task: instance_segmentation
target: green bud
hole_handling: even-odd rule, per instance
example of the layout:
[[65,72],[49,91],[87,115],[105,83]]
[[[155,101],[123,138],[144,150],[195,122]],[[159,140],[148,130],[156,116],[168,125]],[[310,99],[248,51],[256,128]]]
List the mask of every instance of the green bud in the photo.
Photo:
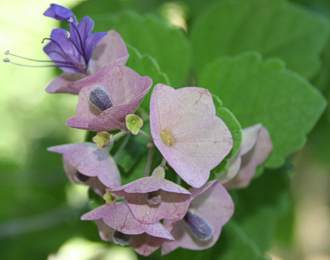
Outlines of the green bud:
[[112,196],[111,192],[107,191],[103,196],[103,200],[104,199],[106,203],[111,204],[114,200],[113,196]]
[[154,176],[160,178],[165,178],[165,169],[161,166],[156,167],[153,171],[152,174],[152,176]]
[[96,144],[98,148],[102,149],[103,148],[110,143],[111,136],[108,132],[104,131],[100,132],[98,132],[97,135],[94,136],[92,140]]
[[142,127],[143,125],[143,121],[138,115],[134,114],[128,114],[125,119],[126,124],[126,128],[134,135],[137,135]]

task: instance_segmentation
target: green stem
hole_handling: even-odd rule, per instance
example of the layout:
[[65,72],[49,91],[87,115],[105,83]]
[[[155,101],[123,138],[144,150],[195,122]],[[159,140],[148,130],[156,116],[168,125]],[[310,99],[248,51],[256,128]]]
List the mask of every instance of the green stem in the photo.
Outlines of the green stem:
[[117,141],[121,138],[128,134],[128,132],[123,130],[119,132],[113,135],[112,134],[111,141],[113,143]]
[[139,134],[141,134],[143,136],[149,138],[147,139],[151,139],[151,137],[148,133],[141,129],[139,132]]
[[144,122],[150,121],[149,120],[149,116],[147,112],[142,108],[139,108],[138,111],[140,115]]
[[146,166],[145,164],[144,176],[149,176],[149,175],[151,171],[152,162],[153,156],[153,145],[149,145],[151,146],[148,146],[148,152]]
[[130,136],[131,135],[127,135],[122,143],[116,152],[113,156],[113,157],[115,161],[118,160],[118,156],[119,156],[126,146],[129,140]]
[[166,162],[165,158],[163,158],[160,164],[161,167],[165,168],[166,166]]

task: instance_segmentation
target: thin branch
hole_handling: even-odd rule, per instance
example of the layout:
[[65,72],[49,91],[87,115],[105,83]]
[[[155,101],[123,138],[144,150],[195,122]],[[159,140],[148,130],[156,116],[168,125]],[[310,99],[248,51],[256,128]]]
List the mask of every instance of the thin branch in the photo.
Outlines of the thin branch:
[[153,149],[153,145],[148,145],[148,152],[146,166],[145,164],[144,176],[149,176],[149,175],[151,171],[152,162],[154,150]]
[[131,135],[127,135],[124,140],[121,144],[119,148],[117,150],[113,156],[114,160],[117,161],[119,156],[121,153],[125,148],[129,140],[130,136]]

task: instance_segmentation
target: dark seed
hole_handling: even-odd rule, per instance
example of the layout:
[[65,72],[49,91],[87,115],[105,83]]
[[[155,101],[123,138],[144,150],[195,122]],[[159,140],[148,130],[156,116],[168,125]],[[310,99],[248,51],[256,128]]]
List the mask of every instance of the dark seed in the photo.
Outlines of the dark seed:
[[87,182],[85,181],[89,180],[90,177],[87,176],[82,174],[79,172],[77,172],[76,175],[77,179],[82,182]]
[[113,242],[119,245],[124,246],[129,245],[130,236],[126,234],[124,234],[118,231],[115,231],[112,238],[113,238]]
[[192,233],[195,237],[197,239],[201,241],[206,241],[212,238],[213,232],[212,228],[206,220],[199,216],[189,211],[188,211],[184,218],[184,220],[188,225]]
[[112,103],[110,98],[105,90],[99,87],[96,88],[90,92],[89,98],[90,104],[94,106],[94,107],[101,112],[107,109],[112,107]]
[[156,206],[160,204],[161,202],[161,196],[159,191],[155,191],[153,192],[149,192],[147,195],[147,201],[150,206]]

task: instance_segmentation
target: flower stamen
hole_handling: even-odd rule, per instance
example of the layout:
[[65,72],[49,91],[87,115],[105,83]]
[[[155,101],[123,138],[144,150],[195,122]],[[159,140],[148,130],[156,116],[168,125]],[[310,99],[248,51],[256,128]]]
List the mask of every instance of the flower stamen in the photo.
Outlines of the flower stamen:
[[162,141],[165,145],[170,146],[174,145],[175,141],[175,139],[171,131],[167,129],[165,129],[160,132],[160,136]]

